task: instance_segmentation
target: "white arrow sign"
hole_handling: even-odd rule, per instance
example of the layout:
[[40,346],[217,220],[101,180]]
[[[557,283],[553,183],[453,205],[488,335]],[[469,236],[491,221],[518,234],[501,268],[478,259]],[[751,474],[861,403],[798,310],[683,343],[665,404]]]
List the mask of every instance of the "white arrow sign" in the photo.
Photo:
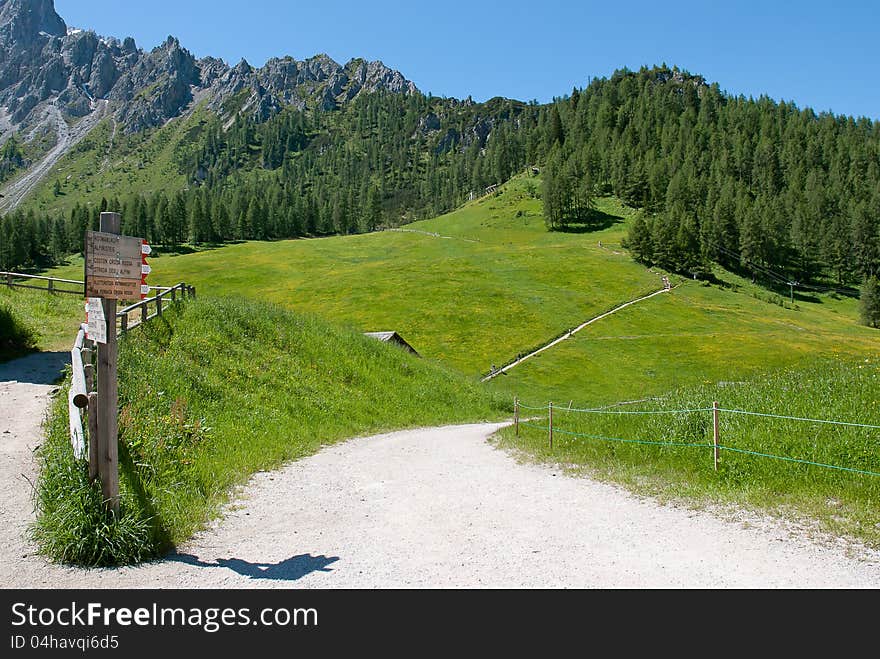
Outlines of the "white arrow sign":
[[141,268],[141,271],[142,275],[148,275],[152,272],[151,266],[144,264],[143,264]]
[[144,255],[149,255],[152,253],[152,249],[150,245],[146,244],[142,244],[141,249],[141,253]]

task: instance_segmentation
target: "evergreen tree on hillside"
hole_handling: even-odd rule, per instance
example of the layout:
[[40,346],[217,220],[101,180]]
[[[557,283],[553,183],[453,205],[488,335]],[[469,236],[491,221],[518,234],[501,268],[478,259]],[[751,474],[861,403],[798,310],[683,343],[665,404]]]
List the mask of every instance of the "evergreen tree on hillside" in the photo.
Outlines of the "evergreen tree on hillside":
[[872,276],[862,285],[860,300],[860,316],[862,324],[875,328],[880,327],[880,284],[876,276]]

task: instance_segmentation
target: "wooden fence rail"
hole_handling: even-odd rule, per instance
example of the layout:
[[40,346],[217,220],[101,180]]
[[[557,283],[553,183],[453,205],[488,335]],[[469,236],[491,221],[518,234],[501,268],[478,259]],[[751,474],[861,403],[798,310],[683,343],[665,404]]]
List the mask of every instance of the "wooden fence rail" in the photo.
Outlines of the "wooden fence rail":
[[[78,461],[88,458],[90,478],[95,479],[99,473],[98,462],[101,458],[95,442],[99,404],[94,360],[97,356],[97,345],[87,337],[88,325],[82,324],[76,336],[71,352],[72,379],[68,402],[70,438],[74,456]],[[195,288],[184,283],[171,287],[150,287],[160,292],[156,295],[131,305],[117,312],[114,325],[117,335],[123,334],[163,313],[163,299],[172,303],[195,298]],[[129,323],[129,314],[137,314],[141,317],[134,323]],[[84,432],[84,421],[87,417],[88,434]],[[151,305],[155,310],[150,314]]]
[[[133,304],[118,311],[117,315],[119,332],[122,334],[154,318],[163,314],[163,301],[170,299],[171,304],[189,298],[195,298],[195,287],[180,283],[173,287],[161,289],[161,293]],[[129,319],[130,314],[135,316],[133,322]],[[154,310],[151,314],[150,310],[151,304]]]
[[[0,271],[0,282],[11,288],[22,288],[46,291],[53,293],[70,294],[85,297],[85,285],[83,281],[33,275],[12,272]],[[170,290],[169,287],[149,286],[150,290],[159,291],[165,291]],[[45,285],[33,285],[36,282],[45,282]],[[70,290],[70,285],[79,287],[74,290]],[[58,284],[68,285],[64,288],[59,288]],[[25,281],[34,283],[22,283],[21,279]]]

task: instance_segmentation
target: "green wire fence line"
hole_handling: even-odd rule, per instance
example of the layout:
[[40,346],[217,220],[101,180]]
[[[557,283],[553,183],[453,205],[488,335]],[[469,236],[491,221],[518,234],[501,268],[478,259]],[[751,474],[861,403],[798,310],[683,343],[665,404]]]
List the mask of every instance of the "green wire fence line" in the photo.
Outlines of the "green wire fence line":
[[713,408],[683,409],[684,410],[647,410],[643,411],[631,410],[614,410],[592,409],[572,409],[561,407],[554,407],[554,411],[576,413],[585,413],[615,415],[652,415],[675,414],[698,413],[709,412],[713,411]]
[[880,473],[866,470],[862,470],[846,467],[815,462],[799,459],[762,453],[724,446],[719,446],[720,449],[738,453],[763,457],[802,464],[815,466],[873,476],[880,476]]
[[[865,470],[777,455],[737,448],[720,444],[716,445],[705,443],[680,442],[664,440],[660,441],[625,439],[592,434],[575,432],[553,427],[551,432],[575,437],[627,444],[709,449],[715,449],[742,454],[830,469],[870,476],[880,476],[880,472]],[[546,425],[540,426],[519,420],[518,425],[547,432],[552,429]],[[863,424],[854,424],[839,422],[843,425],[862,427]],[[811,419],[804,419],[793,417],[779,417],[800,420],[815,421]],[[755,414],[758,416],[770,416],[775,417],[776,415]],[[529,408],[533,409],[547,409],[545,408]],[[719,409],[719,411],[732,411]]]
[[[577,437],[583,437],[608,441],[632,444],[638,444],[660,446],[687,447],[710,448],[714,445],[708,444],[689,443],[662,441],[634,440],[571,432],[554,427],[554,432]],[[520,425],[545,431],[549,428],[545,426],[538,426],[531,424],[520,422]]]
[[718,412],[723,412],[737,414],[781,419],[815,423],[853,427],[872,429],[880,429],[880,425],[875,425],[850,422],[846,422],[831,420],[826,420],[788,416],[763,413],[731,409],[719,408]]
[[[617,411],[613,410],[585,408],[584,409],[552,406],[555,412],[600,414],[619,415],[651,415],[674,414],[703,413],[716,411],[714,407],[688,409],[670,410]],[[871,429],[880,430],[880,425],[809,418],[782,415],[723,408],[718,407],[717,411],[728,413],[786,420]],[[534,411],[546,411],[549,406],[533,407],[517,402],[518,408]]]

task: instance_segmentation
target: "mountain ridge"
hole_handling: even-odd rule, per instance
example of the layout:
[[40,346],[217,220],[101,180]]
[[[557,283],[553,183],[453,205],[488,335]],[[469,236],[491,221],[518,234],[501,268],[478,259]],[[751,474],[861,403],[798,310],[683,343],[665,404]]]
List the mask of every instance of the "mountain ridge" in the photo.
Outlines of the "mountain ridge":
[[215,57],[196,58],[173,36],[149,52],[138,48],[133,38],[104,37],[91,30],[72,29],[55,10],[54,0],[0,0],[0,105],[6,111],[0,141],[4,141],[14,132],[33,131],[41,126],[47,105],[56,105],[69,122],[92,113],[98,100],[107,100],[124,133],[132,133],[159,126],[185,112],[197,97],[211,96],[210,107],[219,112],[229,98],[247,89],[247,96],[239,109],[264,119],[290,104],[298,109],[317,107],[328,110],[342,106],[363,92],[382,91],[409,94],[418,91],[414,83],[381,62],[353,59],[343,65],[322,53],[301,62],[289,56],[270,59],[263,67],[255,68],[243,60],[234,67]]

